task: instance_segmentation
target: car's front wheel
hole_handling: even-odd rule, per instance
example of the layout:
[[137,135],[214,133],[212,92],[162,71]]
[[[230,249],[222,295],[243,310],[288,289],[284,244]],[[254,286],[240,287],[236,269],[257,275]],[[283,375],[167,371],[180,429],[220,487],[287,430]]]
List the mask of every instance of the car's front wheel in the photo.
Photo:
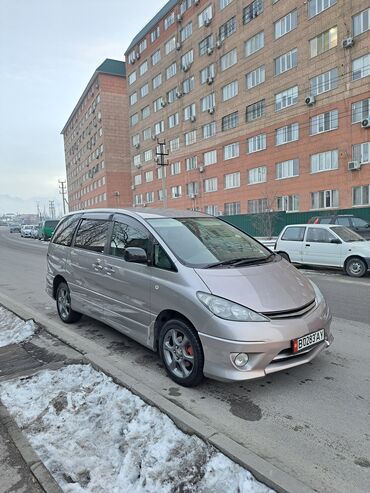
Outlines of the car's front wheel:
[[365,274],[367,270],[367,266],[364,260],[358,257],[353,257],[346,262],[345,266],[345,270],[348,275],[354,277],[363,277]]
[[61,282],[58,286],[56,293],[56,299],[57,309],[59,316],[64,323],[72,323],[78,321],[82,315],[71,308],[71,297],[69,288],[67,283]]
[[191,387],[198,385],[203,378],[203,370],[204,358],[200,340],[195,330],[186,322],[180,319],[171,319],[164,324],[161,330],[159,338],[159,351],[166,370],[170,377],[177,383],[182,386]]

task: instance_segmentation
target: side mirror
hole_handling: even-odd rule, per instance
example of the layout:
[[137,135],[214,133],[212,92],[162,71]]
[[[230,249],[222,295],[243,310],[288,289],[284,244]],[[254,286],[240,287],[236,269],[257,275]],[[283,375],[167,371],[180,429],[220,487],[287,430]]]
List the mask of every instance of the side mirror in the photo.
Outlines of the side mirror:
[[148,262],[148,259],[146,251],[142,248],[136,247],[129,247],[125,249],[124,254],[124,260],[128,262],[140,263],[145,264]]
[[334,238],[330,240],[330,243],[335,244],[341,244],[342,242],[340,239]]

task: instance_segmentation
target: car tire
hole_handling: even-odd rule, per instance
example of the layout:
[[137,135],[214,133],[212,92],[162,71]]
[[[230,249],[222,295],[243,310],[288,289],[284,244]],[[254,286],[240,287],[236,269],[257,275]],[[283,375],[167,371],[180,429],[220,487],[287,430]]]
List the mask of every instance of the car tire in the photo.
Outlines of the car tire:
[[60,318],[64,323],[68,324],[76,322],[81,318],[82,314],[73,310],[71,307],[71,297],[69,288],[67,283],[62,282],[57,286],[56,296],[56,300],[57,310]]
[[345,264],[345,271],[349,276],[354,277],[362,277],[366,274],[367,270],[367,266],[364,260],[359,257],[351,257]]
[[166,322],[161,329],[159,337],[159,353],[167,373],[173,381],[182,386],[187,387],[195,387],[203,380],[203,372],[204,358],[201,343],[197,334],[190,324],[183,320],[174,318]]
[[278,253],[281,257],[289,262],[291,262],[289,255],[285,252],[278,252]]

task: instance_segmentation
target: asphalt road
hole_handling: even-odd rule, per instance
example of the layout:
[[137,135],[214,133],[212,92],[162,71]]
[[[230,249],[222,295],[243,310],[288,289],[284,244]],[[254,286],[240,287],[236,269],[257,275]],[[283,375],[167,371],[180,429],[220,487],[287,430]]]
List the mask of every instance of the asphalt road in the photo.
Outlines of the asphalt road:
[[[330,349],[322,353],[310,364],[256,381],[234,384],[228,384],[207,380],[197,389],[184,389],[173,383],[166,375],[156,355],[117,332],[84,316],[74,329],[79,335],[94,341],[114,355],[121,368],[136,378],[140,377],[156,391],[259,455],[318,491],[327,492],[363,492],[368,490],[368,476],[370,464],[369,445],[369,388],[370,276],[356,281],[337,273],[304,270],[305,274],[316,282],[326,297],[334,314],[333,329],[335,340]],[[35,313],[47,314],[51,319],[56,320],[55,304],[45,293],[46,244],[30,239],[22,239],[0,227],[0,292],[32,308]]]

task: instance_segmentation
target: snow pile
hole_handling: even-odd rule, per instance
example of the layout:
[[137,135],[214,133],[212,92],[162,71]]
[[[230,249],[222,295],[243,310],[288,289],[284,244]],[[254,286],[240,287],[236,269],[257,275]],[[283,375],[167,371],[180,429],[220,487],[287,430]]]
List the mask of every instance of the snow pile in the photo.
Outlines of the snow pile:
[[43,371],[31,377],[0,384],[0,397],[26,435],[46,466],[64,491],[70,493],[123,493],[140,493],[144,492],[157,493],[184,492],[211,493],[264,493],[272,490],[256,481],[249,472],[245,470],[195,436],[189,436],[180,431],[167,416],[150,406],[126,389],[120,387],[104,374],[96,371],[89,365],[72,365],[56,371]]
[[21,319],[5,308],[0,306],[0,347],[21,342],[33,335],[35,331],[35,323],[31,320],[25,321]]

